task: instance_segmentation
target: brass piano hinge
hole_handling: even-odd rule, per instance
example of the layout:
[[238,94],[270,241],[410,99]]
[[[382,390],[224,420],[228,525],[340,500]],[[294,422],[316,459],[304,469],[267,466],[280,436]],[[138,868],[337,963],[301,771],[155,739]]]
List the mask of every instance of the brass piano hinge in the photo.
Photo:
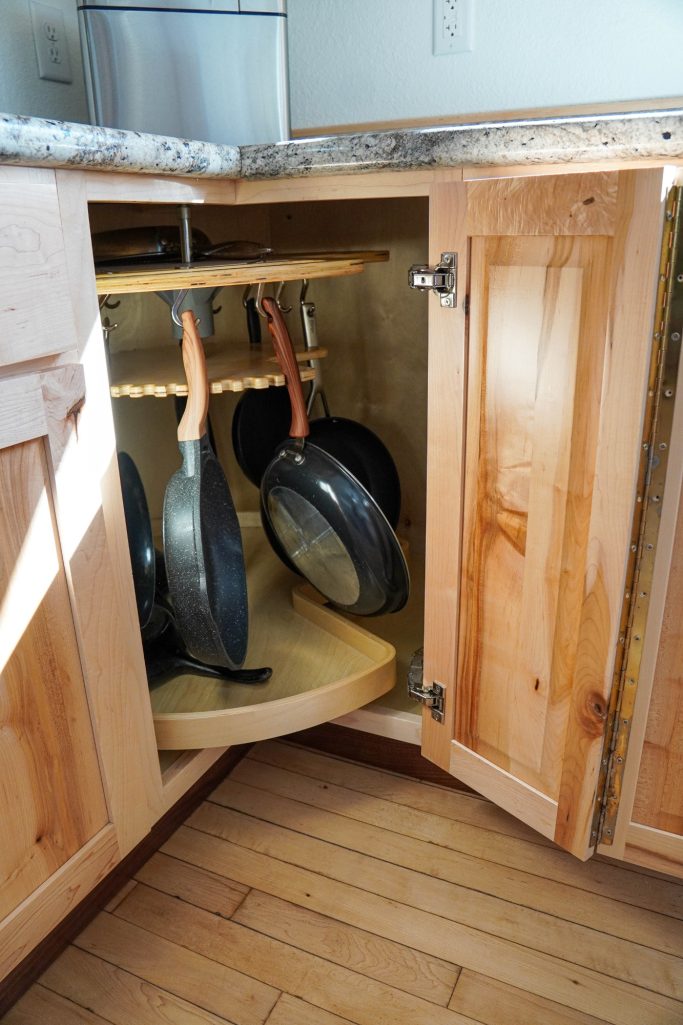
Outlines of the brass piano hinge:
[[612,844],[613,840],[640,669],[667,468],[683,329],[683,256],[681,187],[674,187],[668,194],[661,254],[653,342],[630,551],[617,654],[590,843]]

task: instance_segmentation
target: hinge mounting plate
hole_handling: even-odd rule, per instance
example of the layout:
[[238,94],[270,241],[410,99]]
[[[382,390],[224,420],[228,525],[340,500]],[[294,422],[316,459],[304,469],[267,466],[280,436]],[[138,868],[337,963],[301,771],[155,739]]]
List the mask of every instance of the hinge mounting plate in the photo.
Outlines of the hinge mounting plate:
[[413,265],[409,271],[409,284],[411,288],[423,291],[432,290],[439,298],[441,307],[455,308],[457,304],[457,252],[442,252],[440,263],[435,268],[427,265]]
[[425,686],[423,679],[423,649],[418,649],[413,656],[410,665],[408,675],[408,693],[411,698],[430,708],[432,717],[436,721],[442,723],[444,718],[445,688],[440,684],[435,682],[430,686]]

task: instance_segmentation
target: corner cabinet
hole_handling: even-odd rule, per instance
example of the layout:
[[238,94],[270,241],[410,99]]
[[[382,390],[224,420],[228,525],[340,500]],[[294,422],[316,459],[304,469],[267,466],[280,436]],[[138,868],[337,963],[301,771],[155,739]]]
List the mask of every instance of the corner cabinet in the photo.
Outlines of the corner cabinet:
[[[0,281],[17,302],[7,316],[31,343],[0,351],[3,611],[2,726],[0,752],[14,789],[0,795],[18,824],[0,881],[5,919],[0,925],[0,977],[8,973],[219,757],[228,745],[291,732],[360,707],[390,689],[396,678],[396,653],[373,623],[350,622],[322,605],[314,593],[262,570],[257,521],[244,520],[247,552],[267,615],[256,640],[289,655],[294,690],[215,708],[210,686],[165,686],[149,694],[138,624],[116,458],[116,441],[90,236],[89,203],[139,210],[187,203],[235,211],[236,224],[250,205],[284,220],[298,203],[316,204],[322,226],[325,201],[364,201],[366,213],[379,201],[409,198],[428,206],[430,259],[458,253],[457,301],[453,310],[429,296],[426,563],[424,598],[424,684],[443,688],[443,715],[422,714],[423,753],[446,770],[583,859],[596,847],[616,696],[628,635],[630,588],[636,562],[644,488],[642,448],[654,414],[653,339],[666,194],[674,173],[649,169],[465,180],[460,170],[266,182],[218,182],[70,171],[0,170],[0,236],[21,248],[23,273],[17,278],[12,252],[0,246]],[[664,650],[676,651],[674,576],[662,632]],[[638,723],[646,722],[650,695],[628,718],[637,747]],[[622,831],[611,852],[629,858],[634,834]],[[378,325],[397,330],[388,312],[368,331],[376,359]],[[377,364],[372,385],[391,403]],[[398,403],[392,414],[400,425],[408,407]],[[55,317],[56,331],[45,334],[43,318]],[[20,290],[31,274],[36,280],[30,295]],[[317,248],[334,249],[335,238],[324,238]],[[320,230],[317,217],[306,217],[310,231]],[[387,357],[400,368],[402,352]]]

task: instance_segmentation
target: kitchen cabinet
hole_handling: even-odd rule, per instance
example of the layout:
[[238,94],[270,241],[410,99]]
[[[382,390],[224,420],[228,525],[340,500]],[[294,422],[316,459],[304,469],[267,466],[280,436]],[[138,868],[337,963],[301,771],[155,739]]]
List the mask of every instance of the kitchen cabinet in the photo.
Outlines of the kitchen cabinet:
[[[83,374],[85,401],[79,411],[74,475],[63,477],[66,576],[106,812],[92,819],[113,838],[112,859],[120,858],[231,744],[277,735],[343,715],[386,693],[385,704],[350,716],[365,728],[418,732],[419,719],[390,692],[411,651],[424,638],[424,682],[440,684],[446,697],[440,721],[426,708],[421,722],[424,755],[582,858],[593,850],[595,803],[629,582],[648,394],[667,171],[651,169],[463,181],[459,170],[259,183],[205,182],[66,171],[53,175],[59,206],[69,345]],[[320,286],[326,299],[337,286],[344,317],[329,347],[340,393],[389,429],[386,439],[409,475],[408,514],[399,528],[409,534],[415,602],[404,620],[355,622],[325,607],[308,588],[296,589],[290,606],[291,580],[260,542],[252,495],[240,506],[252,583],[266,611],[253,643],[274,644],[295,687],[241,702],[233,690],[216,705],[216,690],[189,679],[147,691],[116,464],[115,432],[90,241],[91,228],[174,218],[181,201],[218,227],[263,229],[280,246],[305,238],[309,248],[370,248],[367,224],[374,224],[391,262]],[[169,460],[177,461],[169,401],[115,398],[119,446],[136,445],[156,515]],[[459,254],[456,308],[410,293],[404,282],[408,263],[424,259],[427,244],[432,263],[447,251]],[[429,365],[425,367],[427,326],[399,344],[411,308],[425,321],[428,306]],[[126,308],[132,334],[145,334],[147,306]],[[410,219],[423,225],[409,244],[394,242]],[[65,360],[62,348],[31,369],[46,372]],[[428,394],[428,427],[423,443],[420,402],[409,397]],[[420,522],[426,473],[426,530]],[[228,459],[227,448],[219,426],[219,455]],[[40,919],[33,940],[51,928]],[[426,544],[424,594],[420,565]]]

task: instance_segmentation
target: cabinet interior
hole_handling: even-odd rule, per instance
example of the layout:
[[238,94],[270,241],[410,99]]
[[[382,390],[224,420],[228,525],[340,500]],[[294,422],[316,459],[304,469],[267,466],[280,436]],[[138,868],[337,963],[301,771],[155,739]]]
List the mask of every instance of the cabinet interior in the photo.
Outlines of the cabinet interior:
[[[402,502],[398,534],[407,551],[411,577],[411,595],[407,608],[394,615],[354,620],[361,628],[396,647],[396,685],[376,701],[381,707],[419,716],[405,689],[408,663],[423,637],[427,405],[427,296],[408,289],[407,270],[412,263],[426,262],[428,245],[428,201],[424,198],[287,203],[242,207],[192,206],[192,224],[216,242],[226,239],[249,239],[286,252],[388,249],[389,262],[367,264],[361,274],[311,280],[306,299],[315,303],[320,346],[328,352],[322,364],[323,381],[332,414],[359,420],[378,434],[393,455],[401,480]],[[234,456],[231,434],[232,417],[240,395],[228,393],[211,395],[210,414],[219,459],[224,467],[240,517],[247,561],[252,636],[264,631],[258,624],[257,593],[269,594],[268,632],[278,631],[272,593],[279,588],[287,605],[290,586],[302,583],[273,557],[260,528],[258,490],[243,475]],[[165,485],[179,464],[173,398],[112,398],[118,448],[132,455],[144,482],[157,545],[161,547],[161,517]],[[167,305],[153,293],[111,297],[119,306],[101,311],[117,326],[109,335],[112,363],[118,354],[167,345],[176,351],[181,374],[182,364]],[[178,224],[178,207],[167,205],[97,203],[90,206],[91,230]],[[249,347],[241,287],[225,287],[216,298],[214,346],[247,352]],[[199,711],[212,708],[214,681],[187,676],[152,687],[152,703],[174,711]],[[289,627],[283,622],[280,644],[294,653],[291,687],[314,686],[322,658],[306,650],[306,640],[319,628],[298,623],[299,631],[288,643]],[[279,700],[289,687],[279,681],[257,687],[220,683],[220,704],[233,708]],[[337,659],[339,678],[362,670],[366,655],[328,637],[324,658]],[[292,281],[284,288],[283,303],[293,307],[286,321],[296,346],[304,345],[298,309],[300,284]],[[179,751],[161,751],[162,772],[179,763]],[[283,717],[287,732],[300,728],[296,718]],[[273,351],[264,322],[262,333],[265,353]]]

